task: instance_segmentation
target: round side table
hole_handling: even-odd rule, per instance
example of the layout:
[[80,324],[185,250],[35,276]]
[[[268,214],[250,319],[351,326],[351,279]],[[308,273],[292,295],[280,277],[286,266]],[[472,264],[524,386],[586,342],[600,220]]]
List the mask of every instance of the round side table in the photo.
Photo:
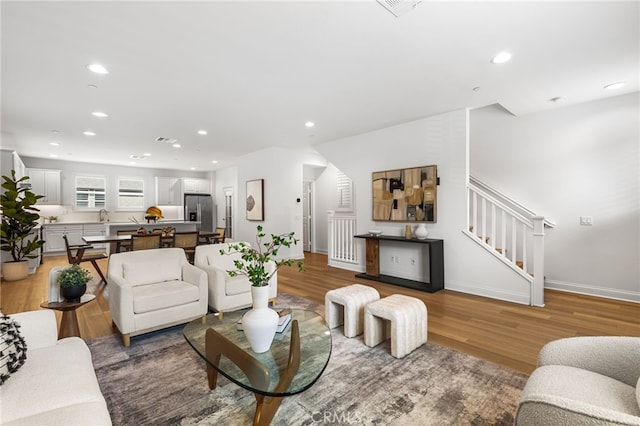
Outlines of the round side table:
[[69,302],[65,301],[61,302],[48,302],[46,301],[41,303],[40,307],[47,309],[57,310],[62,312],[62,318],[57,339],[74,336],[80,337],[79,327],[76,313],[76,309],[96,299],[96,296],[92,294],[86,294],[81,297],[80,302]]

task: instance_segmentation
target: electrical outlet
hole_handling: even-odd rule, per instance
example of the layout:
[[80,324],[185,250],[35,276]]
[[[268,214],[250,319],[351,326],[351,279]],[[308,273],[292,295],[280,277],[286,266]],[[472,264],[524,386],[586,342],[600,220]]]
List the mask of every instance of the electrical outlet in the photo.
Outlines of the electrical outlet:
[[413,267],[415,264],[415,259],[411,259],[410,262],[410,263]]
[[593,224],[593,217],[591,216],[580,216],[580,225],[585,226],[592,226]]

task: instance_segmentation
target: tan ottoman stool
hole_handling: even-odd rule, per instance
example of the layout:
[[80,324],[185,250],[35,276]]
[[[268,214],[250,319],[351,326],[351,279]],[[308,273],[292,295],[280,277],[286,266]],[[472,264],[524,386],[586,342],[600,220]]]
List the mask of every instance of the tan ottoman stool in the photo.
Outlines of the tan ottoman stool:
[[349,338],[354,337],[363,333],[364,325],[364,308],[367,303],[378,300],[380,297],[378,291],[374,288],[359,284],[353,284],[348,286],[328,291],[325,296],[325,318],[330,330],[344,324],[344,335]]
[[427,341],[427,309],[424,303],[417,298],[396,294],[368,304],[365,308],[365,318],[364,341],[367,346],[372,347],[379,344],[388,338],[391,338],[391,355],[397,358],[402,358]]

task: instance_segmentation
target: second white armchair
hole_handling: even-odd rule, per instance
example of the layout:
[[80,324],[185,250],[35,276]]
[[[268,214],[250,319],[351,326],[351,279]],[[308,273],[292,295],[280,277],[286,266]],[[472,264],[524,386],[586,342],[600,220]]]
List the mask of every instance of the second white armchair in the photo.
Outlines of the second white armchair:
[[[233,261],[241,256],[237,253],[227,254],[221,254],[220,251],[228,249],[229,244],[221,244],[201,245],[196,247],[194,265],[203,270],[207,273],[209,294],[208,301],[210,307],[221,314],[251,306],[252,302],[251,293],[251,284],[248,278],[242,275],[231,277],[227,271],[235,269]],[[269,299],[274,303],[277,296],[277,271],[269,280]],[[267,264],[268,271],[273,271],[277,267],[273,261]]]

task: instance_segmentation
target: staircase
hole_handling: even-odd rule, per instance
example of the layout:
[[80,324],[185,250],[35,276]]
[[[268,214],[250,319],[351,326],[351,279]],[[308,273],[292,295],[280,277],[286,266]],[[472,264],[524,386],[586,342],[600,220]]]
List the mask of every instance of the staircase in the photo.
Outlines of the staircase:
[[474,177],[470,177],[467,187],[468,199],[468,219],[467,228],[462,232],[530,283],[530,306],[544,306],[544,227],[555,227],[554,223],[538,215],[504,194],[496,190]]

